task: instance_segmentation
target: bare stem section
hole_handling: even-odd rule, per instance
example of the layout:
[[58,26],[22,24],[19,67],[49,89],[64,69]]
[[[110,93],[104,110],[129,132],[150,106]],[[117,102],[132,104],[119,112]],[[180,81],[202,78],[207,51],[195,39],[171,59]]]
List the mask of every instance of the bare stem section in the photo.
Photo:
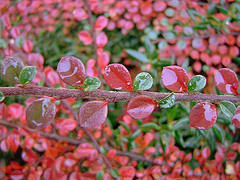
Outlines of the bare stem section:
[[[135,96],[140,95],[145,95],[157,101],[158,101],[169,95],[169,93],[165,93],[145,91],[120,92],[116,91],[97,90],[92,92],[88,92],[81,90],[77,90],[61,88],[53,88],[34,86],[26,86],[24,87],[0,87],[0,90],[5,96],[24,95],[42,96],[57,97],[61,99],[72,98],[79,98],[89,100],[102,100],[110,102],[128,101]],[[230,95],[215,95],[211,94],[191,93],[175,93],[175,97],[176,101],[205,101],[214,102],[229,101],[235,103],[240,102],[240,96]]]

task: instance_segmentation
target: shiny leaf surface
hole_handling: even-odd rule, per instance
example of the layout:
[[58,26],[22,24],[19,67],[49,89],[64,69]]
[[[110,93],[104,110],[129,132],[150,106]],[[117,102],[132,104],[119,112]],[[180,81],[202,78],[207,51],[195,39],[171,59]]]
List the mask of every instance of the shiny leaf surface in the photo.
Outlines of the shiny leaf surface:
[[187,88],[188,86],[188,91],[191,92],[196,92],[202,90],[206,85],[206,78],[204,76],[200,75],[195,75],[197,76],[193,76],[189,81],[188,84]]
[[19,78],[19,82],[24,85],[28,84],[35,78],[36,74],[36,72],[37,72],[35,67],[33,66],[27,66],[25,67],[24,67],[20,73]]
[[238,86],[238,79],[236,73],[230,69],[224,68],[223,68],[216,71],[215,76],[215,83],[218,89],[222,92],[228,94],[237,94]]
[[142,53],[135,50],[129,49],[127,49],[126,52],[127,54],[139,61],[145,63],[149,62],[149,59]]
[[23,68],[23,63],[19,58],[15,57],[5,57],[3,61],[2,62],[1,77],[2,75],[3,80],[9,83],[14,84],[19,83],[19,79],[18,78],[20,73]]
[[159,101],[158,103],[161,108],[169,108],[173,106],[174,106],[175,102],[175,97],[174,93],[171,93],[171,94]]
[[136,96],[130,100],[127,107],[127,111],[133,118],[137,119],[141,119],[146,117],[150,115],[154,109],[156,104],[153,99],[149,98],[148,96],[140,95],[138,96]]
[[106,66],[104,74],[104,78],[108,86],[112,88],[112,89],[119,90],[133,90],[131,77],[129,72],[126,67],[121,64],[117,64],[111,64],[107,66]]
[[96,77],[88,77],[90,78],[86,78],[83,84],[83,89],[86,91],[94,91],[100,87],[101,83],[101,81]]
[[198,129],[203,130],[211,128],[215,123],[217,119],[217,112],[216,107],[212,104],[208,102],[203,102],[196,104],[192,109],[189,116],[189,122],[190,126],[195,128]]
[[2,102],[5,98],[4,94],[0,91],[0,102]]
[[79,120],[81,127],[87,127],[85,128],[95,129],[99,127],[106,119],[108,111],[107,103],[102,101],[91,101],[86,103],[80,108],[79,113]]
[[134,90],[147,90],[151,88],[153,83],[153,79],[151,75],[150,74],[146,72],[141,72],[143,73],[139,73],[136,77],[134,81],[134,87],[133,85]]
[[240,107],[239,105],[236,109],[236,113],[235,114],[232,118],[232,119],[231,123],[237,127],[238,128],[240,128]]
[[235,106],[232,102],[228,101],[223,101],[221,102],[220,103],[220,107],[223,113],[227,116],[231,118],[232,117],[233,117],[236,111],[236,107]]
[[59,75],[60,78],[66,83],[72,86],[76,86],[74,87],[80,86],[82,85],[85,79],[85,68],[83,64],[80,59],[77,58],[72,56],[64,56],[66,57],[62,57],[58,64],[57,71]]
[[189,79],[186,71],[184,68],[177,66],[168,66],[163,68],[161,80],[163,85],[168,89],[174,92],[182,92],[187,91],[187,87],[188,81]]
[[49,99],[44,98],[40,98],[35,101],[27,108],[26,115],[27,126],[32,129],[41,129],[47,127],[53,120],[55,116],[56,110],[54,102],[53,102]]

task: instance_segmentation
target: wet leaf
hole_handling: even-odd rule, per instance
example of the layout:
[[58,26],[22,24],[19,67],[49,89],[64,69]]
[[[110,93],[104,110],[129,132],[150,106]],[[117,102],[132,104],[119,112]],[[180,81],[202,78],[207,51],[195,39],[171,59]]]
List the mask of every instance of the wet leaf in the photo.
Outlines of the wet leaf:
[[189,80],[188,85],[188,91],[191,92],[196,92],[202,90],[206,85],[206,78],[204,76],[200,75],[195,75],[197,76],[194,76]]
[[83,84],[83,89],[86,91],[93,91],[97,90],[100,86],[101,85],[101,81],[96,77],[89,77],[87,78],[86,78]]
[[36,72],[36,67],[32,66],[27,66],[25,67],[24,67],[20,73],[19,78],[19,82],[24,85],[28,84],[35,78],[36,74],[37,70]]
[[85,79],[85,68],[83,64],[80,59],[77,58],[72,56],[64,56],[66,57],[62,57],[58,64],[57,71],[59,75],[60,78],[66,83],[72,86],[76,86],[74,87],[80,86],[82,85]]
[[127,111],[133,118],[137,119],[141,119],[146,117],[150,115],[154,109],[156,104],[153,99],[149,98],[148,96],[140,95],[138,96],[136,96],[130,100],[127,107]]
[[141,72],[143,73],[139,73],[136,77],[134,81],[134,87],[133,85],[134,90],[147,90],[151,88],[153,83],[153,79],[151,75],[150,74],[146,72]]
[[237,128],[240,128],[240,107],[239,105],[236,109],[236,113],[235,114],[232,118],[231,124],[235,125]]
[[168,66],[163,68],[161,80],[163,85],[168,89],[174,92],[182,92],[187,91],[187,87],[188,81],[189,79],[186,71],[184,68],[177,66]]
[[215,76],[215,83],[218,89],[222,92],[228,94],[237,94],[238,88],[238,79],[236,73],[230,69],[226,68],[223,68],[216,71]]
[[131,77],[129,72],[125,66],[124,65],[115,63],[116,64],[111,64],[107,66],[106,66],[104,74],[104,78],[108,86],[112,88],[112,89],[119,90],[133,90]]
[[221,102],[220,103],[220,107],[223,113],[227,116],[231,118],[232,117],[233,117],[236,111],[236,107],[235,106],[232,102],[228,101],[223,101]]
[[83,127],[89,128],[91,129],[95,129],[99,127],[106,119],[108,111],[107,103],[102,101],[91,101],[86,103],[80,108],[79,113],[79,122],[82,128]]
[[7,58],[6,56],[2,62],[2,66],[1,75],[4,81],[9,82],[7,83],[15,84],[19,83],[19,79],[18,78],[20,73],[23,68],[23,63],[19,58],[15,57],[10,57],[8,56]]
[[171,94],[164,98],[159,101],[158,103],[161,108],[169,108],[173,106],[174,106],[175,102],[175,97],[174,93],[171,93]]
[[197,129],[204,130],[211,128],[215,123],[217,119],[217,112],[216,107],[212,104],[208,102],[203,102],[196,104],[192,109],[189,116],[189,121],[190,127],[193,127]]
[[27,107],[26,116],[27,126],[32,129],[41,129],[46,127],[53,121],[56,112],[55,103],[53,102],[49,99],[43,98],[39,98],[41,99],[38,99],[31,104],[30,104],[28,108]]
[[5,98],[4,94],[0,91],[0,102],[2,102]]
[[126,53],[137,60],[139,60],[141,62],[145,63],[149,62],[149,60],[143,53],[130,49],[126,49],[126,51],[125,49]]

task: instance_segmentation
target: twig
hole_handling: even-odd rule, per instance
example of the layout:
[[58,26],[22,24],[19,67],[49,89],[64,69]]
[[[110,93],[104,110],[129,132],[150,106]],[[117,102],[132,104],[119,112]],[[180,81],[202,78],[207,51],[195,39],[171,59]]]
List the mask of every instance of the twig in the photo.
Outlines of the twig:
[[[25,87],[0,87],[0,91],[6,96],[23,95],[33,95],[37,96],[42,95],[52,97],[57,97],[61,99],[72,98],[78,98],[90,100],[101,100],[111,102],[128,101],[135,96],[139,95],[138,91],[126,92],[110,91],[102,90],[98,90],[91,92],[86,92],[82,90],[77,90],[61,88],[51,88],[35,86],[27,86]],[[175,93],[175,97],[176,101],[208,101],[213,102],[230,101],[234,103],[240,102],[240,96],[232,95],[215,95],[211,94],[191,93]],[[169,93],[165,93],[145,91],[141,91],[141,95],[145,95],[157,101],[158,101],[169,95]]]
[[[87,141],[83,140],[78,140],[71,138],[61,136],[55,135],[57,134],[52,134],[37,130],[33,130],[26,127],[24,127],[27,130],[31,132],[38,133],[43,136],[52,139],[54,139],[58,141],[62,141],[67,142],[73,145],[78,145]],[[117,155],[126,156],[131,158],[137,161],[143,161],[147,162],[151,164],[156,164],[156,165],[158,164],[154,163],[152,159],[147,159],[143,157],[143,156],[128,152],[125,152],[117,150]],[[19,123],[16,124],[14,123],[2,120],[0,120],[0,124],[6,126],[14,128],[16,128],[22,127],[25,126]],[[107,150],[113,149],[111,147],[107,146],[106,145]],[[110,164],[107,165],[111,167],[110,161],[106,161]],[[87,131],[86,131],[87,134],[91,132]],[[98,144],[97,143],[98,148],[100,148]],[[93,137],[94,141],[96,140]],[[107,157],[103,156],[104,157],[106,158]],[[159,163],[158,165],[160,165]]]

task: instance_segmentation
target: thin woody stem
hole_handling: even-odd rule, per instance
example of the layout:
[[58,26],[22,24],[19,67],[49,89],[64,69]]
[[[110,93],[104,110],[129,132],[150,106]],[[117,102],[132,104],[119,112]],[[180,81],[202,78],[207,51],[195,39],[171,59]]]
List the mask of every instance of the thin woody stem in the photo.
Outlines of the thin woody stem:
[[[27,95],[39,96],[40,95],[52,97],[58,97],[59,99],[74,98],[79,98],[89,100],[101,100],[109,102],[113,102],[128,101],[132,98],[138,95],[145,95],[151,98],[156,101],[158,101],[164,98],[171,93],[152,92],[148,91],[143,91],[121,92],[115,91],[97,90],[92,92],[88,92],[81,90],[77,90],[61,88],[53,88],[34,86],[26,86],[24,87],[0,87],[0,91],[6,96]],[[235,103],[240,102],[240,95],[215,95],[211,94],[193,93],[175,93],[175,97],[176,101],[204,101],[215,102],[215,103],[223,101],[229,101]]]

